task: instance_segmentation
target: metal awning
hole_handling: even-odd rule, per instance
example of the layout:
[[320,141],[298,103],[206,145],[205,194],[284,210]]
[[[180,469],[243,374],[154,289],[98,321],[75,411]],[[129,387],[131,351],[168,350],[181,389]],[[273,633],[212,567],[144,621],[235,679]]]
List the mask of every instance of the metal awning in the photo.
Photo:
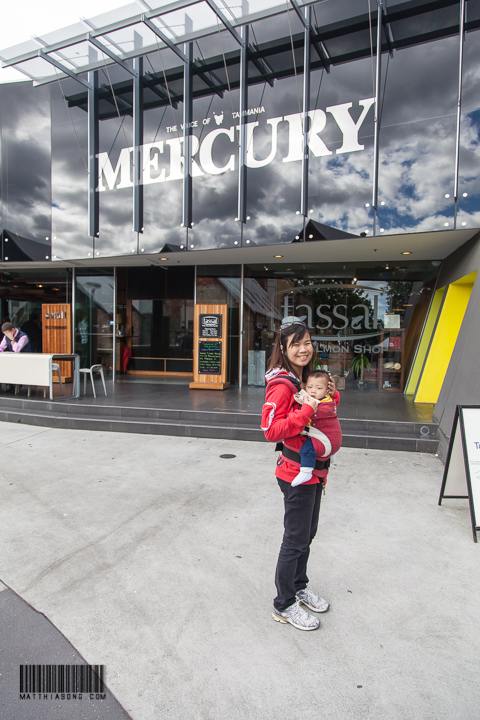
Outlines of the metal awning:
[[[39,85],[71,76],[88,88],[87,72],[115,64],[124,69],[127,77],[136,76],[131,59],[162,50],[175,52],[181,62],[185,60],[183,50],[184,44],[220,32],[230,35],[239,49],[243,44],[241,27],[288,13],[298,23],[299,17],[303,24],[305,8],[312,6],[311,41],[316,54],[312,59],[312,67],[323,67],[329,70],[330,66],[371,55],[371,26],[376,24],[378,0],[291,0],[284,2],[273,0],[181,0],[170,2],[165,0],[138,1],[91,19],[84,19],[66,28],[0,51],[3,67],[14,67]],[[392,53],[397,49],[459,34],[459,0],[382,0],[382,51]],[[257,47],[252,43],[248,46],[249,58],[258,70],[259,77],[272,83],[275,78],[294,73],[291,64],[291,40],[288,36]],[[209,92],[221,92],[225,89],[223,80],[215,80],[215,58],[201,70]],[[479,0],[467,0],[465,31],[480,28]],[[293,43],[300,49],[303,43],[303,34],[299,32]],[[153,87],[156,77],[148,79]]]

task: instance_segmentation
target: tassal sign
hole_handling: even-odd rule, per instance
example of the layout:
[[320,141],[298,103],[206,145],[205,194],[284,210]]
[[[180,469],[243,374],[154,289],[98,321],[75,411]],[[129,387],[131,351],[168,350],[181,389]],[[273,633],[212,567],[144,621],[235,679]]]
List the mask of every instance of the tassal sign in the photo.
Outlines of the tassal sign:
[[[352,102],[329,106],[325,110],[317,109],[309,112],[310,126],[308,132],[308,147],[313,156],[317,157],[361,151],[365,146],[359,142],[359,132],[374,102],[374,98],[359,100],[360,115],[356,121],[351,114]],[[208,132],[201,141],[196,135],[191,134],[192,176],[218,175],[237,168],[239,125],[222,126],[226,115],[215,116],[216,125],[221,125]],[[259,168],[267,166],[277,158],[279,126],[282,122],[288,125],[287,135],[288,139],[282,162],[288,163],[301,161],[303,156],[303,113],[295,113],[288,115],[267,119],[266,124],[270,129],[271,140],[268,155],[258,160],[257,131],[260,121],[246,122],[246,165],[250,168]],[[141,183],[145,185],[183,179],[183,136],[141,145]],[[133,186],[133,167],[134,147],[122,148],[114,168],[109,153],[98,153],[99,167],[98,192]],[[321,136],[327,124],[327,112],[333,119],[342,133],[342,145],[331,150]],[[214,163],[214,145],[220,137],[231,144],[231,154],[223,165]],[[167,159],[166,166],[161,167],[162,155]]]

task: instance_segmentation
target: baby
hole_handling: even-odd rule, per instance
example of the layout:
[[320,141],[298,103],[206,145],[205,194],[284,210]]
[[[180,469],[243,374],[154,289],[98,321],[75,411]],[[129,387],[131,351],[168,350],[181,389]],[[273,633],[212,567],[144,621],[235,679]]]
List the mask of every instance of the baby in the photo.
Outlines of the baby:
[[302,390],[294,396],[297,403],[302,404],[308,395],[314,398],[318,401],[317,409],[309,424],[301,434],[307,436],[299,451],[301,463],[300,471],[291,483],[293,487],[311,480],[317,459],[327,459],[340,449],[342,437],[340,425],[336,410],[340,397],[337,390],[332,398],[328,393],[329,374],[325,371],[319,370],[311,372],[306,381],[306,390]]

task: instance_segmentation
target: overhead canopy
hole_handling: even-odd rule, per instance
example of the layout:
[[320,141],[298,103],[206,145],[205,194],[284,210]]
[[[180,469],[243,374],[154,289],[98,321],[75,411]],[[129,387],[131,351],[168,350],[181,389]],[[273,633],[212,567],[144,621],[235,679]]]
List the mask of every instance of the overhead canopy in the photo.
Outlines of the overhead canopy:
[[[325,68],[370,55],[372,27],[376,24],[376,3],[357,0],[289,0],[285,2],[274,0],[179,0],[175,3],[164,0],[140,0],[91,19],[84,19],[66,28],[33,39],[0,52],[4,67],[12,66],[39,84],[52,82],[69,76],[88,86],[86,72],[115,63],[124,68],[127,76],[135,75],[130,59],[162,49],[169,49],[177,55],[180,62],[184,60],[183,43],[221,32],[228,33],[238,47],[242,45],[240,27],[263,19],[289,13],[289,27],[303,27],[306,6],[313,6],[310,32],[313,49],[312,65]],[[440,3],[429,0],[384,0],[382,19],[382,50],[386,52],[457,34],[459,30],[458,0],[444,0]],[[259,47],[252,44],[248,46],[249,57],[263,80],[271,80],[293,72],[290,38],[278,39]],[[466,32],[480,27],[480,17],[477,0],[467,0]],[[221,88],[215,88],[216,79],[211,68],[198,66],[197,70],[207,89],[221,92]],[[303,35],[294,31],[294,45],[302,46]],[[147,79],[155,86],[155,77]],[[139,12],[139,5],[145,9]]]
[[[415,233],[360,237],[344,233],[344,238],[332,239],[317,238],[318,241],[296,242],[258,246],[197,250],[177,250],[175,246],[165,246],[160,253],[139,255],[109,256],[63,260],[59,258],[51,262],[32,262],[28,264],[29,268],[75,267],[113,267],[154,266],[173,267],[199,265],[262,264],[269,266],[302,263],[336,263],[340,262],[357,263],[390,263],[412,261],[442,261],[467,242],[478,238],[479,229],[463,229]],[[0,271],[21,268],[24,263],[8,262],[0,263]]]

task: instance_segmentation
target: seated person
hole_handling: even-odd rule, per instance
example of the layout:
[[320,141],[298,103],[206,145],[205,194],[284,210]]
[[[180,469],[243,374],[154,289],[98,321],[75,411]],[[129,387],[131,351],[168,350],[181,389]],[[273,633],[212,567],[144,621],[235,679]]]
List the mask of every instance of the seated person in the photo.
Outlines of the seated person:
[[27,335],[19,329],[15,328],[13,324],[9,322],[4,322],[1,328],[4,336],[0,344],[0,352],[13,352],[17,353],[22,352],[31,352],[31,346],[30,341]]

